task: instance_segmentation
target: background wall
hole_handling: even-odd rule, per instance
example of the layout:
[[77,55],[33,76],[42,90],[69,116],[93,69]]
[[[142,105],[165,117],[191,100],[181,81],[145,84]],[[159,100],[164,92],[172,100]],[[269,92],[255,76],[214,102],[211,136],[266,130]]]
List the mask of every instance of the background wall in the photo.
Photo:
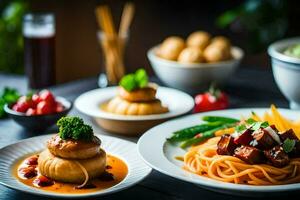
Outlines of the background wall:
[[[196,30],[205,30],[210,32],[214,35],[225,35],[231,39],[233,44],[240,46],[247,50],[247,43],[245,42],[250,36],[241,32],[234,33],[228,28],[224,29],[216,28],[215,23],[217,16],[229,9],[239,6],[243,1],[218,0],[202,1],[183,0],[179,1],[162,0],[134,0],[136,7],[136,14],[131,28],[129,44],[126,53],[126,65],[129,72],[139,67],[145,67],[152,74],[152,70],[146,57],[147,50],[154,45],[159,43],[166,37],[172,35],[177,35],[185,37],[190,33]],[[99,74],[103,65],[103,61],[101,55],[101,50],[96,39],[97,26],[94,11],[97,4],[107,3],[112,9],[115,22],[118,23],[120,18],[123,6],[126,1],[118,0],[105,1],[87,0],[42,0],[30,0],[31,9],[34,11],[51,11],[55,12],[57,19],[57,82],[63,82]],[[298,9],[300,4],[299,1],[288,1],[287,6],[289,28],[284,36],[292,36],[299,35],[300,25],[298,22],[300,16]],[[269,60],[264,48],[259,51],[248,53],[241,67],[249,66],[254,67],[269,67]]]

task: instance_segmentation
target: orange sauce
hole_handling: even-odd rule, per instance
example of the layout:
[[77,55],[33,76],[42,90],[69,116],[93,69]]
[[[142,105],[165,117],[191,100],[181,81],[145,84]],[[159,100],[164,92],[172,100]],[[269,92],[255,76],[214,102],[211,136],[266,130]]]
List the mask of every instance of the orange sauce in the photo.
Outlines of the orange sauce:
[[89,188],[77,189],[75,187],[79,185],[79,184],[64,183],[60,182],[54,181],[54,184],[50,186],[40,187],[33,184],[33,180],[37,177],[26,179],[18,174],[18,169],[23,166],[24,166],[24,162],[25,160],[33,155],[37,155],[38,154],[33,154],[23,159],[22,159],[17,162],[13,168],[13,175],[21,182],[29,186],[52,192],[63,193],[87,193],[94,192],[106,189],[111,187],[121,182],[126,176],[128,172],[128,170],[127,166],[124,161],[112,155],[107,155],[107,166],[106,170],[107,172],[112,174],[114,178],[115,179],[111,180],[107,181],[108,180],[95,179],[91,180],[90,183],[97,187],[93,188]]

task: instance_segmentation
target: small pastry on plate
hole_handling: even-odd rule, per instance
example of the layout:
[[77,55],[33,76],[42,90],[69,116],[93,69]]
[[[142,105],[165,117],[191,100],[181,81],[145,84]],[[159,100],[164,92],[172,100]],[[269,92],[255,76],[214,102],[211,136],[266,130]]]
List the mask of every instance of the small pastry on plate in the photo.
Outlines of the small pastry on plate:
[[100,176],[105,171],[106,161],[106,154],[104,150],[100,148],[101,141],[98,137],[94,136],[92,128],[90,126],[83,123],[82,119],[75,117],[66,117],[59,120],[57,124],[60,128],[60,132],[51,138],[47,143],[47,149],[40,153],[38,160],[38,169],[41,174],[53,180],[70,183],[81,183],[86,184],[87,181]]
[[111,113],[123,115],[144,115],[159,114],[168,112],[168,108],[162,105],[162,103],[156,96],[157,85],[153,83],[148,83],[148,77],[144,69],[139,69],[133,74],[129,74],[123,77],[120,83],[117,96],[110,100],[108,102],[104,107],[104,110]]

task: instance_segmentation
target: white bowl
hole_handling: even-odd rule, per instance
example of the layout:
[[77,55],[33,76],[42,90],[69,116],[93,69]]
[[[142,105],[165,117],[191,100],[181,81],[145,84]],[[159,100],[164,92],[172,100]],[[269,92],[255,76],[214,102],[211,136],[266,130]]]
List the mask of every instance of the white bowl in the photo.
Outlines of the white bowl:
[[144,115],[123,115],[115,114],[107,112],[100,108],[101,105],[111,99],[117,95],[117,87],[109,87],[107,88],[91,90],[81,95],[76,99],[74,104],[77,109],[88,116],[93,117],[95,120],[101,127],[110,132],[125,135],[139,135],[143,133],[150,128],[169,119],[182,115],[190,111],[194,107],[194,102],[193,98],[189,95],[183,92],[174,89],[163,87],[158,87],[156,97],[162,101],[162,104],[168,106],[169,112],[160,114]]
[[243,50],[237,47],[231,47],[231,54],[233,55],[233,59],[226,61],[214,63],[190,63],[192,64],[181,63],[164,59],[157,56],[155,52],[156,52],[159,46],[154,46],[156,47],[151,48],[147,53],[148,58],[156,74],[164,84],[174,88],[180,89],[184,91],[191,92],[198,92],[207,89],[212,82],[218,83],[218,85],[222,84],[231,77],[231,76],[235,71],[241,60],[244,54]]
[[300,89],[299,91],[300,85],[300,59],[288,56],[282,53],[286,48],[296,43],[300,43],[300,37],[296,38],[281,40],[276,42],[270,45],[268,52],[271,57],[272,67],[274,78],[279,88],[283,94],[290,102],[290,109],[300,109]]

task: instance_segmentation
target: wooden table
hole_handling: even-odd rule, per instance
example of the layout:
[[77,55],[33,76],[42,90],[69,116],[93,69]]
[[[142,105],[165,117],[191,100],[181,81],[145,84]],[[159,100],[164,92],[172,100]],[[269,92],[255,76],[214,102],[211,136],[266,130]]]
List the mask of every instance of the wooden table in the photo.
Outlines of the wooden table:
[[[100,198],[103,199],[165,199],[200,199],[215,200],[219,199],[226,200],[237,200],[241,198],[233,196],[221,194],[203,189],[193,184],[188,183],[172,178],[153,170],[151,174],[144,180],[132,188],[110,195]],[[225,89],[226,92],[230,95],[231,105],[232,108],[241,107],[269,107],[270,103],[274,103],[280,107],[288,107],[288,103],[281,94],[276,86],[271,72],[251,69],[241,69],[232,77]],[[50,89],[57,95],[63,96],[72,101],[82,93],[92,89],[97,88],[97,77],[77,81],[57,86]],[[0,148],[25,138],[37,135],[24,130],[10,119],[0,120]],[[5,86],[15,87],[19,89],[21,93],[26,93],[26,79],[22,76],[16,76],[0,74],[0,90]],[[0,185],[0,199],[45,199],[38,196],[27,194],[12,190]],[[97,126],[93,120],[79,113],[76,109],[72,109],[69,115],[78,115],[84,118],[85,121],[93,125],[95,132],[106,135],[110,135]],[[115,136],[136,142],[138,138]],[[282,197],[265,197],[264,200],[269,199],[282,199]],[[44,133],[52,133],[57,129],[54,127]],[[252,198],[243,198],[246,200]]]

